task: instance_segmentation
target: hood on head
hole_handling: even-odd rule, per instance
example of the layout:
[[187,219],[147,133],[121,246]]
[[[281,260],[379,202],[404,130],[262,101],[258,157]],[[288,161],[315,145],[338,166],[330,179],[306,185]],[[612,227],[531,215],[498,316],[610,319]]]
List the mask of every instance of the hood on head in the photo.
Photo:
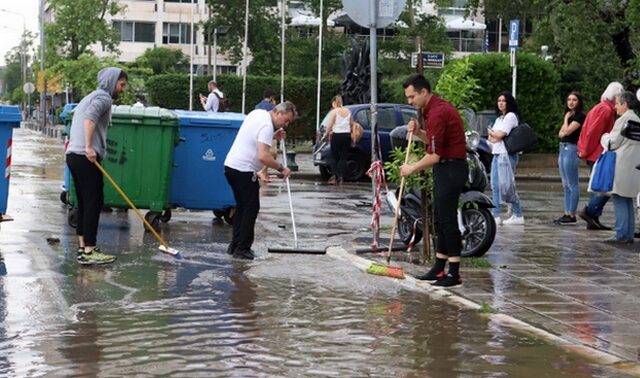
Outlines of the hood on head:
[[112,99],[113,98],[116,85],[118,79],[122,71],[120,68],[112,67],[106,67],[99,71],[98,76],[98,88],[104,90],[111,95]]

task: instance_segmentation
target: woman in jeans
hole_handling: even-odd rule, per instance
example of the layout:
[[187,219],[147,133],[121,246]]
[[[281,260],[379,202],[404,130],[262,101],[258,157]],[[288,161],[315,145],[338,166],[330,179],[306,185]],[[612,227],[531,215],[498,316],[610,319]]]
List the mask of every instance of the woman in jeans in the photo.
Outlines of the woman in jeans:
[[493,157],[491,171],[492,199],[495,205],[492,211],[497,225],[524,225],[525,221],[522,212],[518,194],[515,192],[515,200],[511,203],[512,216],[503,222],[500,216],[501,204],[501,200],[499,184],[500,180],[499,173],[499,155],[507,153],[510,164],[515,176],[515,171],[518,160],[518,153],[508,154],[504,143],[503,140],[511,131],[515,127],[519,125],[519,113],[517,104],[515,99],[509,91],[503,91],[498,96],[496,103],[496,113],[498,117],[492,127],[488,129],[488,139],[491,144]]
[[564,191],[564,215],[554,221],[555,224],[564,225],[576,224],[576,211],[579,200],[580,189],[578,180],[580,160],[577,153],[577,146],[582,126],[585,120],[586,116],[583,111],[583,99],[579,92],[573,90],[567,97],[565,109],[564,121],[558,134],[560,139],[558,165]]

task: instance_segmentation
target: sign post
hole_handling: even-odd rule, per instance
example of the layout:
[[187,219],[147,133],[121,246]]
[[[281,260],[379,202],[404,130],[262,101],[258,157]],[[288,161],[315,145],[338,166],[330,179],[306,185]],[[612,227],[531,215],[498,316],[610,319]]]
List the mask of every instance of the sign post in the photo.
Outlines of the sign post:
[[519,19],[510,20],[509,27],[509,37],[510,59],[510,64],[512,68],[512,94],[515,99],[516,97],[517,73],[517,67],[516,52],[518,47],[519,33]]

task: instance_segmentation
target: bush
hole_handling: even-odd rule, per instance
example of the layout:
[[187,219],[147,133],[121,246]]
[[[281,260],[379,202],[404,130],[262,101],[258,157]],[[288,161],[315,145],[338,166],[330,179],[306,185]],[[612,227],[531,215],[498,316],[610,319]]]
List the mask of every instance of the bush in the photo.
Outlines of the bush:
[[[560,76],[551,63],[543,60],[533,54],[523,53],[518,53],[518,76],[516,94],[522,121],[528,123],[535,131],[539,138],[536,150],[542,152],[552,152],[557,150],[557,131],[562,121],[563,114],[563,100],[562,95],[559,91],[560,85]],[[468,58],[472,68],[470,73],[477,81],[478,110],[495,109],[495,103],[498,93],[504,90],[511,90],[512,84],[512,69],[509,64],[509,54],[501,53],[489,53],[485,54],[470,55]],[[453,69],[455,65],[449,64],[445,69],[444,75],[449,69]]]

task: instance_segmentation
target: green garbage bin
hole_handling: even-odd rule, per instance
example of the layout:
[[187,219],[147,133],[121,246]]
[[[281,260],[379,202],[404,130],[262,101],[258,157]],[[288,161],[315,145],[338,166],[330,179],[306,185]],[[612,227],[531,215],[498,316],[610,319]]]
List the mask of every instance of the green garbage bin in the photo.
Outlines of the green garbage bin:
[[[163,211],[168,209],[168,197],[170,182],[170,174],[173,163],[173,153],[178,137],[178,119],[176,114],[169,110],[157,107],[136,107],[124,106],[113,106],[111,123],[107,135],[107,157],[101,162],[104,168],[138,208],[151,210],[146,214],[146,218],[154,227],[158,225]],[[129,208],[128,204],[105,178],[104,189],[104,199],[106,207]],[[77,202],[74,184],[70,184],[69,201],[73,207]],[[75,214],[69,214],[69,223],[73,224],[72,218]]]

